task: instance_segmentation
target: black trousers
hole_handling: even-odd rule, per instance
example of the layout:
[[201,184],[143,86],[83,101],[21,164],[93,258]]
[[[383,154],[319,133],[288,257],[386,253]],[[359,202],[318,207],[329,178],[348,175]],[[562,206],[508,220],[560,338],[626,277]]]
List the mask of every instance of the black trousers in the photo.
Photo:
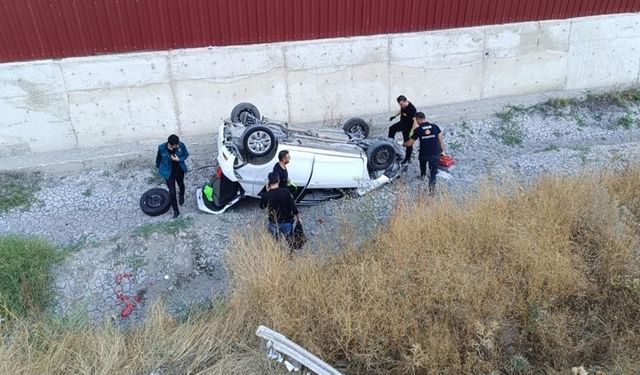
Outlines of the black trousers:
[[428,156],[420,157],[419,160],[420,171],[423,178],[426,174],[426,169],[427,163],[430,171],[429,180],[429,189],[432,193],[436,183],[436,177],[438,170],[439,155],[430,155]]
[[[388,136],[390,138],[394,138],[396,133],[401,130],[404,142],[408,141],[410,137],[409,136],[411,129],[411,125],[406,125],[401,122],[397,122],[389,127]],[[406,148],[405,157],[405,162],[411,159],[413,149],[412,145]]]
[[171,203],[174,213],[179,213],[178,204],[176,197],[176,182],[179,189],[179,196],[184,199],[185,190],[184,177],[184,172],[181,170],[175,173],[172,172],[171,176],[166,181],[167,186],[169,190],[170,195]]

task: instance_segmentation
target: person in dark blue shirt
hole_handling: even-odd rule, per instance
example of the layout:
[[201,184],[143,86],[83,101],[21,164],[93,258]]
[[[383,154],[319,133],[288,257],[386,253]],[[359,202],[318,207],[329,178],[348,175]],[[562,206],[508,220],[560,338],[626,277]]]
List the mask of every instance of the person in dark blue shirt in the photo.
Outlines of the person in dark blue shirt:
[[408,147],[412,146],[415,141],[419,139],[419,161],[421,178],[425,178],[427,163],[430,171],[429,180],[429,188],[430,194],[433,194],[436,182],[436,177],[438,169],[438,164],[440,155],[444,155],[444,149],[442,131],[437,125],[427,122],[425,115],[421,112],[417,112],[415,116],[413,134],[409,140],[403,144]]

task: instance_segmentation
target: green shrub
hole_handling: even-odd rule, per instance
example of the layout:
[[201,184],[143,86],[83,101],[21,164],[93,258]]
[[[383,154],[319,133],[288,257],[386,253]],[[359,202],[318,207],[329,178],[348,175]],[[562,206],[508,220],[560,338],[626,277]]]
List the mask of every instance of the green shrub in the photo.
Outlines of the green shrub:
[[40,190],[39,182],[41,177],[40,173],[10,172],[0,173],[0,212],[5,212],[11,209],[20,207],[24,208],[28,208],[36,201],[35,197],[35,193]]
[[550,107],[557,110],[565,108],[576,103],[578,101],[574,98],[566,98],[558,97],[556,98],[552,98],[548,100],[545,104]]
[[491,135],[502,143],[509,146],[513,146],[522,144],[525,136],[525,132],[521,126],[517,124],[513,123],[506,123],[501,123],[489,132]]
[[23,237],[16,235],[0,236],[0,317],[16,317],[43,311],[51,297],[50,285],[52,281],[51,267],[61,256],[54,246],[40,239]]
[[145,224],[141,225],[134,230],[135,234],[142,237],[147,237],[154,233],[173,235],[186,228],[190,227],[192,223],[192,219],[188,217],[184,218],[180,218],[175,220],[153,223]]
[[154,169],[150,170],[150,175],[146,178],[147,183],[151,185],[155,185],[159,186],[164,184],[165,180],[159,175],[158,170],[159,169],[153,168]]
[[624,90],[599,93],[588,93],[585,99],[581,101],[582,104],[591,105],[615,105],[619,107],[626,108],[631,104],[640,102],[640,86],[633,86]]
[[619,126],[627,130],[631,128],[634,123],[634,118],[628,113],[618,119],[617,124]]

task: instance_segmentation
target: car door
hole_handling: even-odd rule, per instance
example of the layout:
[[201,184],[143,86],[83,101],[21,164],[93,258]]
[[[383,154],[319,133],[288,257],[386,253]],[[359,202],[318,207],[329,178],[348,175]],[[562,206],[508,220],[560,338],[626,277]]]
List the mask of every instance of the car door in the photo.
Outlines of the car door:
[[307,187],[310,189],[356,188],[361,186],[363,182],[369,180],[367,173],[366,164],[363,155],[342,153],[320,150],[315,151],[315,159],[313,171],[311,178]]
[[[291,158],[287,168],[289,179],[295,183],[300,189],[307,185],[312,173],[315,155],[311,152],[305,151],[305,148],[292,147],[285,145],[279,145],[278,153],[283,150],[288,150]],[[245,189],[250,189],[249,195],[256,196],[261,190],[267,182],[268,174],[273,171],[273,167],[278,161],[277,155],[273,160],[265,164],[257,166],[253,165],[244,167],[245,183]]]
[[289,150],[291,158],[287,168],[289,178],[294,184],[300,188],[307,186],[313,171],[315,161],[315,157],[314,153],[300,149],[292,149]]

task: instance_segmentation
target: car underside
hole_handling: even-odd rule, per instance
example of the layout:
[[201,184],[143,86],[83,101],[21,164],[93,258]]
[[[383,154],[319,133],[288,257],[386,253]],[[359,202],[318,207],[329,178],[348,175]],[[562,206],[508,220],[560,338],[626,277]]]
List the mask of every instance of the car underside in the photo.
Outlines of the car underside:
[[369,125],[361,118],[351,118],[344,123],[342,128],[303,129],[286,123],[261,117],[257,108],[249,103],[240,103],[234,107],[229,118],[220,126],[218,134],[218,150],[216,172],[209,182],[199,189],[197,195],[199,210],[218,215],[244,197],[257,197],[266,184],[267,176],[278,161],[278,153],[286,149],[291,157],[287,169],[291,183],[290,189],[298,205],[311,205],[342,197],[346,194],[356,196],[364,194],[400,176],[404,170],[400,163],[400,147],[389,139],[369,139]]

